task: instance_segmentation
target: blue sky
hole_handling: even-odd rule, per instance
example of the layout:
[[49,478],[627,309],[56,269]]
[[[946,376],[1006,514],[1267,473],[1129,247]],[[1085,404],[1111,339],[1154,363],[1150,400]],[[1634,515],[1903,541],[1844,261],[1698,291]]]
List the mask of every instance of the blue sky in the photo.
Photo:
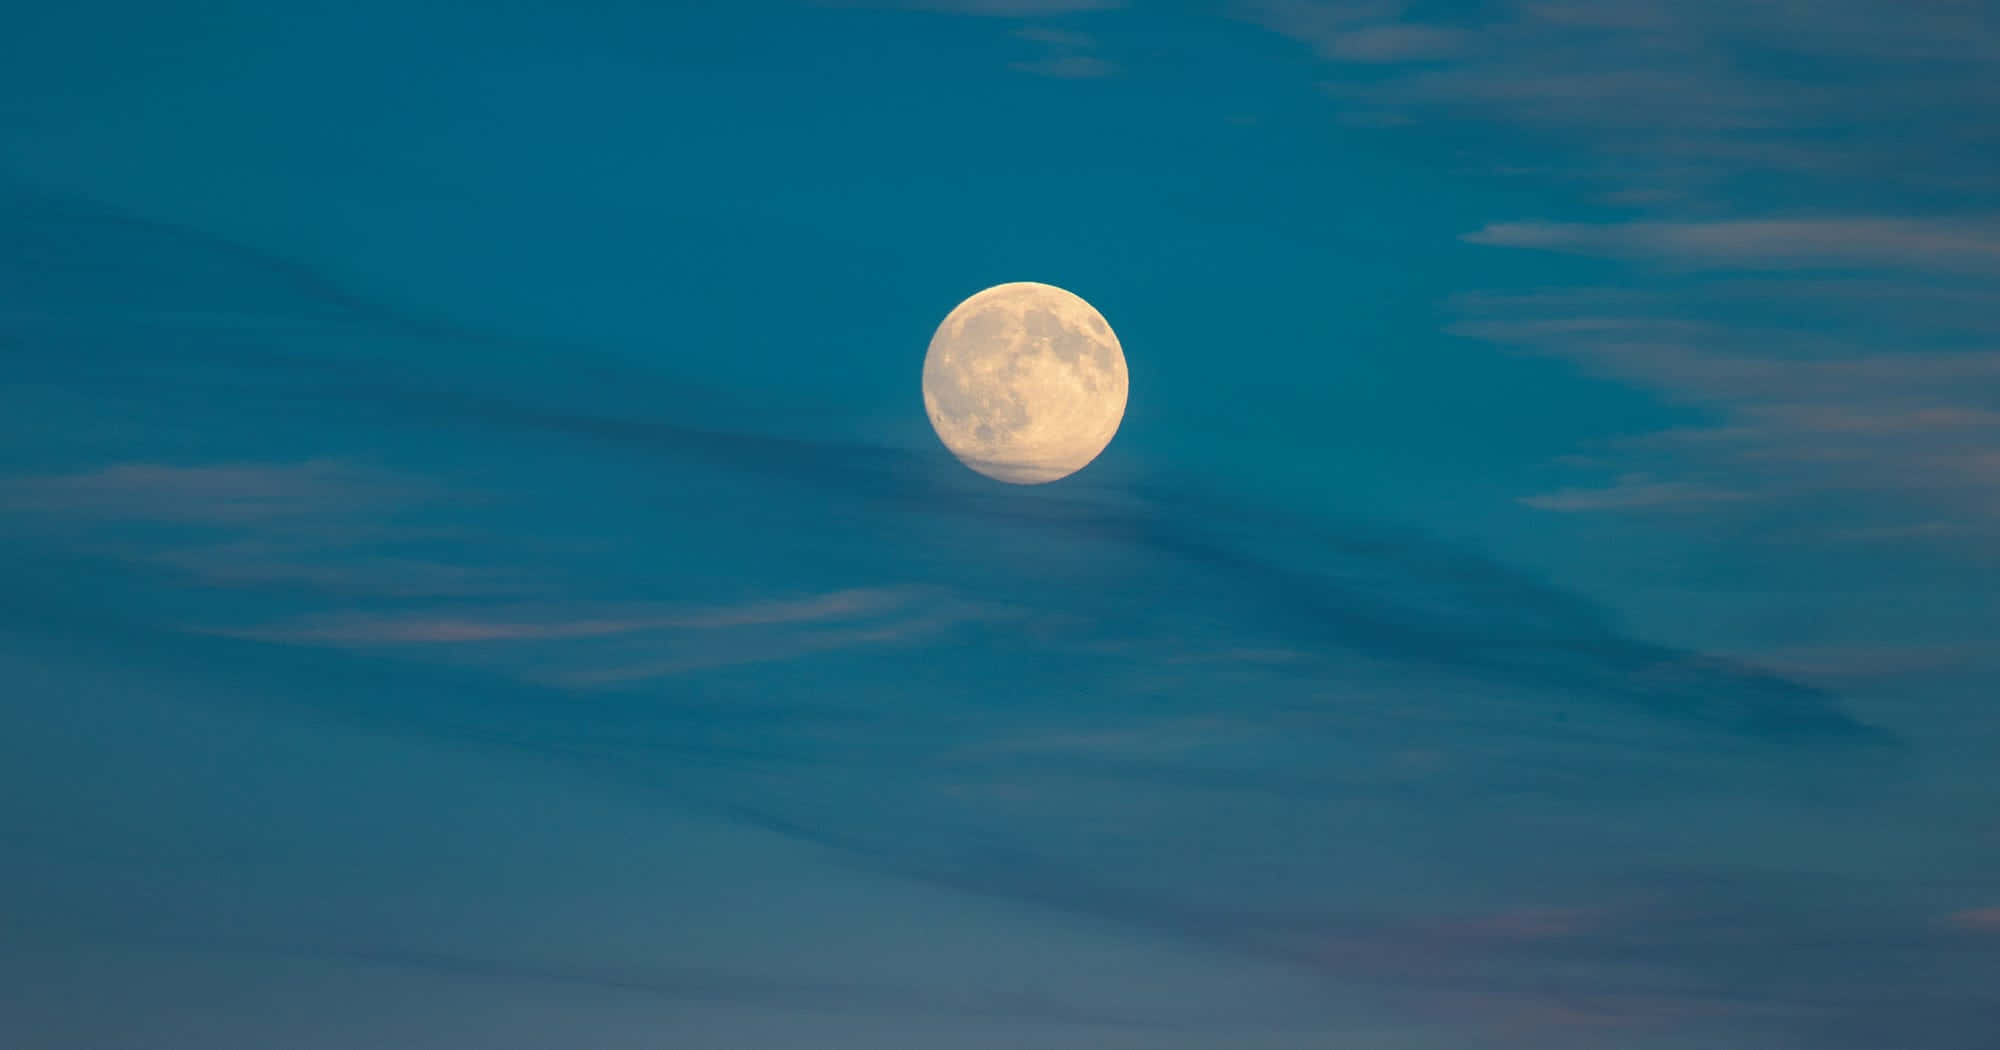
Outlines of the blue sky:
[[[24,1047],[1594,1047],[1979,1048],[2000,1023],[2000,716],[2000,289],[1994,7],[1980,2],[1254,0],[393,4],[63,5],[24,16],[0,56],[0,586],[0,1029]],[[967,294],[1014,279],[1056,283],[1090,299],[1120,333],[1133,378],[1124,428],[1096,464],[1052,486],[1003,487],[963,469],[930,434],[916,383],[930,330]]]

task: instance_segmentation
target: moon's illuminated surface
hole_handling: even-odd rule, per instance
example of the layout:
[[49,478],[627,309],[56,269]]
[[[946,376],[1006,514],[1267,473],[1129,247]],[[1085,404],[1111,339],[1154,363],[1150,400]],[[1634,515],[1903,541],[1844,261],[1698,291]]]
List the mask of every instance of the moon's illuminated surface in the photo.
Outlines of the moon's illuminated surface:
[[1122,419],[1128,396],[1128,374],[1121,345],[1105,319],[1085,300],[1063,289],[1032,281],[993,286],[968,298],[947,315],[930,342],[923,369],[923,393],[929,419],[944,445],[967,466],[998,481],[1034,485],[1062,478],[1086,466],[1109,444]]

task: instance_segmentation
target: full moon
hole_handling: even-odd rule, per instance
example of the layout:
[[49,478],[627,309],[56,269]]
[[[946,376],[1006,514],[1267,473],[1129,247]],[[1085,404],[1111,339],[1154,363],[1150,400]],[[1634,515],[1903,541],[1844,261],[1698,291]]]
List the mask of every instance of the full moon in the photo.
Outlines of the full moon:
[[965,465],[995,480],[1022,485],[1054,481],[1086,467],[1108,445],[1120,425],[1128,396],[1128,373],[1121,345],[1105,319],[1085,300],[1061,288],[1031,281],[992,286],[959,303],[944,319],[931,340],[923,367],[923,395],[930,422],[944,445]]

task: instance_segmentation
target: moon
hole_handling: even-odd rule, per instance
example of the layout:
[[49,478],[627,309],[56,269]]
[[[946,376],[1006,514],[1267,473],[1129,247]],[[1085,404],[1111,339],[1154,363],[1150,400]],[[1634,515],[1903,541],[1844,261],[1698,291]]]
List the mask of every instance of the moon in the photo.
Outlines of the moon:
[[1085,300],[1059,287],[1033,282],[1012,282],[984,289],[955,306],[936,329],[924,361],[922,384],[927,415],[941,442],[966,466],[997,481],[1024,485],[1045,483],[1071,475],[1093,461],[1108,445],[1122,421],[1128,394],[1128,372],[1121,344],[1103,316]]

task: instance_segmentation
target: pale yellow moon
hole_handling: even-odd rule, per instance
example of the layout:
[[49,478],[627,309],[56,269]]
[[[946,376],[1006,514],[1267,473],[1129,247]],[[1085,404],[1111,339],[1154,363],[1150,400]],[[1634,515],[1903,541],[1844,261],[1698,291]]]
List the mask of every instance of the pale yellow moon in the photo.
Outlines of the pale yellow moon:
[[965,465],[991,478],[1014,484],[1039,484],[1071,475],[1095,459],[1108,445],[1121,423],[1128,396],[1128,371],[1120,342],[1104,318],[1087,301],[1061,288],[1031,281],[992,286],[963,301],[946,316],[931,340],[923,367],[923,395],[930,422],[944,445]]

